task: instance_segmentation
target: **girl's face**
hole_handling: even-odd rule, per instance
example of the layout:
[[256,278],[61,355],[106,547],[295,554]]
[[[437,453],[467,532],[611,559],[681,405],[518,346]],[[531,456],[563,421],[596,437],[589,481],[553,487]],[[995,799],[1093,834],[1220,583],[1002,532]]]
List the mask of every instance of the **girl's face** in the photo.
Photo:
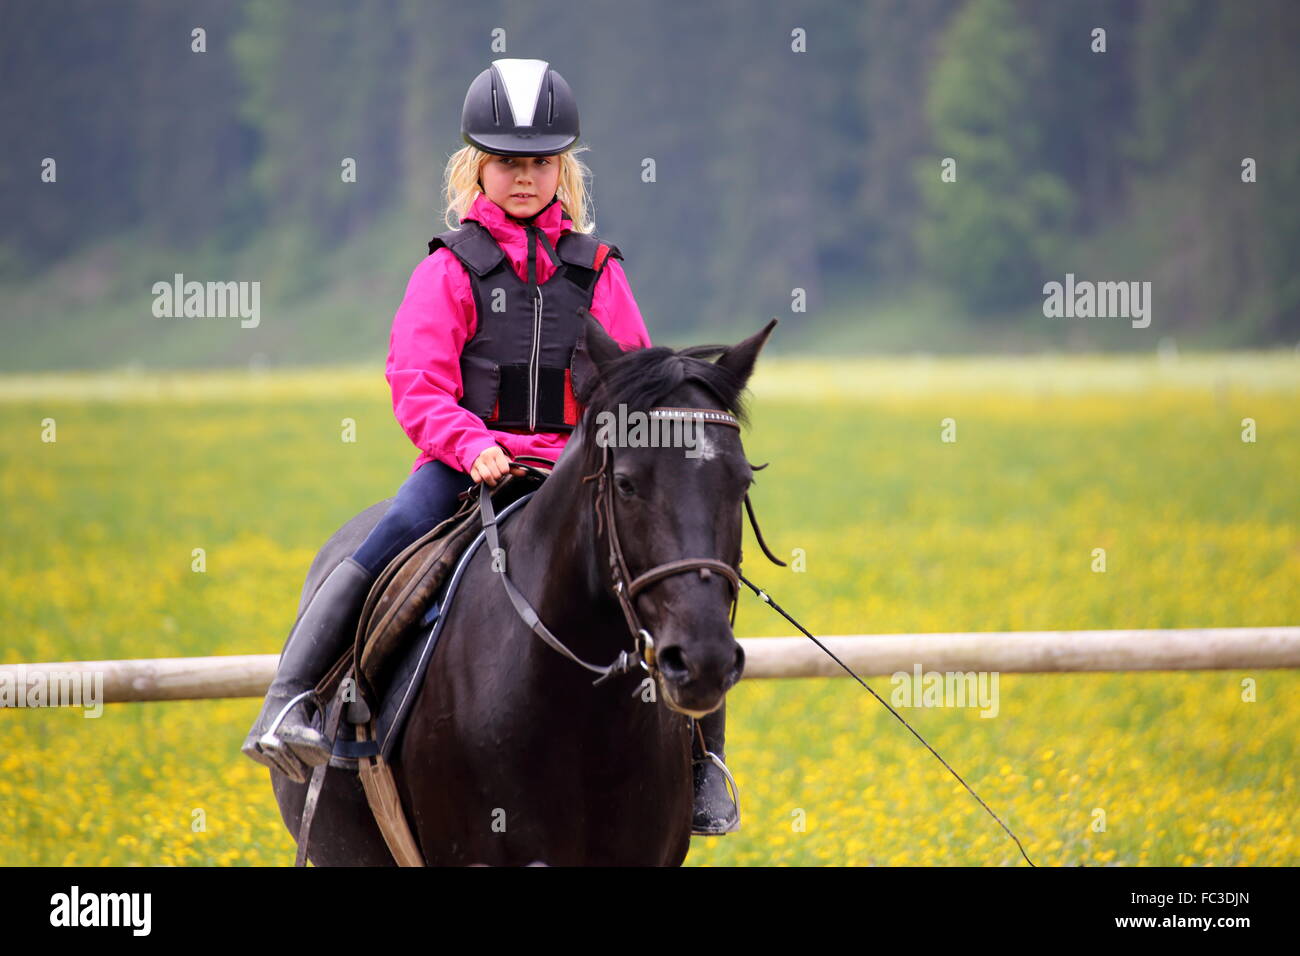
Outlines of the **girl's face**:
[[529,219],[550,202],[557,192],[560,162],[557,155],[543,156],[515,157],[493,155],[481,168],[481,182],[486,196],[516,219]]

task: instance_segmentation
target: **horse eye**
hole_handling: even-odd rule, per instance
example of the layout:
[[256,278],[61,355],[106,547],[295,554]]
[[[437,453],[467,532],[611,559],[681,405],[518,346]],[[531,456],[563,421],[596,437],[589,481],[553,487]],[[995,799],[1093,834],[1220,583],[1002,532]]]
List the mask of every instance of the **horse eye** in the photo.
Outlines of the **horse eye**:
[[615,486],[619,493],[625,497],[633,497],[636,493],[636,486],[626,476],[618,475],[615,479]]

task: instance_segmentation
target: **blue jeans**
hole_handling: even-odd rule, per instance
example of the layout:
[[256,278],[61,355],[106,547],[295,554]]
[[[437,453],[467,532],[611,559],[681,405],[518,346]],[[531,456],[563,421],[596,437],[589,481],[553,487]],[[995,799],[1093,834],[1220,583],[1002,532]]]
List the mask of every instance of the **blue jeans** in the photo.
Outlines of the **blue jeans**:
[[373,576],[377,576],[400,551],[453,514],[459,504],[458,495],[474,484],[470,476],[434,459],[426,463],[408,477],[401,487],[388,511],[351,557]]

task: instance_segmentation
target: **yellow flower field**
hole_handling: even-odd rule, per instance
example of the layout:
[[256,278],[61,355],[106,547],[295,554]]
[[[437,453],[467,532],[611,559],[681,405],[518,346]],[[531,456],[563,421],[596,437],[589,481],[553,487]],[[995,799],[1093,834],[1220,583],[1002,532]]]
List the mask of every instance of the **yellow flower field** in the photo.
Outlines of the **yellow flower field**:
[[[1300,357],[1284,354],[1145,358],[922,359],[764,362],[755,381],[747,453],[763,470],[752,495],[770,545],[786,558],[800,548],[804,571],[771,567],[747,538],[744,570],[816,634],[1269,625],[1300,624]],[[277,652],[293,621],[304,574],[316,549],[346,518],[397,489],[416,455],[392,418],[381,369],[346,368],[270,373],[68,375],[0,378],[0,600],[5,638],[0,663]],[[967,708],[911,708],[902,712],[1020,837],[1039,865],[1294,865],[1300,861],[1300,672],[1213,672],[1002,676],[996,719]],[[258,700],[109,705],[97,720],[73,710],[0,710],[0,865],[285,865],[293,856],[263,769],[237,753]],[[1024,865],[1013,843],[917,741],[853,681],[744,681],[730,694],[728,763],[742,788],[742,832],[693,842],[689,865]],[[752,598],[743,598],[736,631],[743,636],[789,635],[793,628]],[[958,440],[941,442],[941,422],[951,418]],[[340,440],[346,418],[356,421],[356,442]],[[1241,441],[1245,418],[1255,421],[1256,442]],[[889,700],[889,677],[868,681]],[[1093,570],[1097,548],[1105,549],[1106,571]],[[207,570],[190,569],[200,547]],[[52,418],[58,440],[41,441]]]

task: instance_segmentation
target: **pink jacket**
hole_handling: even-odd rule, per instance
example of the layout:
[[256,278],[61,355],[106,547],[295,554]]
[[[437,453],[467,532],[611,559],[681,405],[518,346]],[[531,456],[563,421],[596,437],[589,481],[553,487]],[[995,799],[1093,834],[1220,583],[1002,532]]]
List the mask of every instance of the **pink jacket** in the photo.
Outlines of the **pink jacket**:
[[[477,319],[468,272],[451,251],[441,247],[415,267],[393,322],[385,376],[392,390],[394,413],[400,425],[420,451],[412,472],[434,458],[468,474],[479,453],[497,443],[504,447],[512,457],[531,454],[557,460],[569,436],[565,433],[522,434],[490,430],[481,418],[457,404],[462,394],[459,360],[464,344],[475,334]],[[590,310],[613,338],[626,348],[650,346],[650,338],[619,261],[609,258],[596,285]],[[488,229],[501,246],[521,280],[526,281],[527,240],[524,228],[481,193],[463,218],[475,220]],[[557,201],[535,218],[553,247],[572,224]],[[537,281],[549,280],[555,268],[547,255],[536,256]]]

